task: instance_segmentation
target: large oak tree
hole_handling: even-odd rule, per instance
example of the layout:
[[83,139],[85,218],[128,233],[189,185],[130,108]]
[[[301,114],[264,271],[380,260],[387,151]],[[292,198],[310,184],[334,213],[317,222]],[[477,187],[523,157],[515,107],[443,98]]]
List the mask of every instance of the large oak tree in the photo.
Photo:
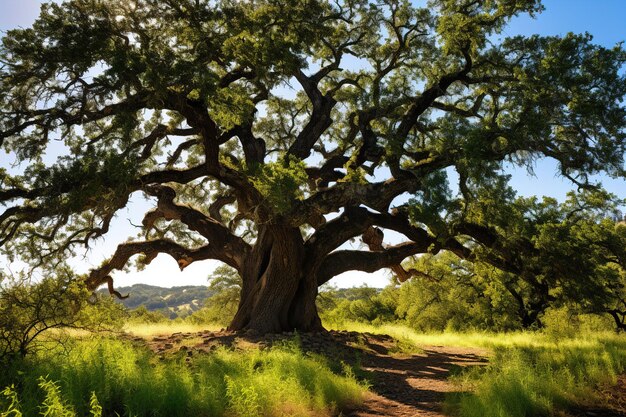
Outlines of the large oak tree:
[[[415,254],[445,250],[472,260],[478,247],[484,260],[509,273],[528,274],[514,247],[529,248],[533,241],[521,239],[512,246],[487,217],[478,222],[470,207],[507,179],[504,164],[530,165],[539,157],[556,159],[561,174],[585,189],[593,173],[624,176],[625,79],[619,73],[626,57],[620,46],[610,49],[593,45],[590,35],[497,38],[511,16],[542,11],[538,0],[433,0],[419,7],[402,0],[108,0],[73,0],[44,6],[32,28],[8,31],[0,49],[0,145],[26,167],[23,173],[3,169],[0,179],[0,244],[9,255],[18,253],[32,264],[69,256],[74,248],[106,235],[114,215],[126,206],[134,193],[144,193],[154,205],[143,217],[143,239],[120,244],[108,261],[84,278],[91,289],[106,283],[112,288],[110,274],[138,254],[146,264],[162,252],[173,257],[182,269],[193,262],[214,258],[236,268],[242,278],[241,302],[230,328],[269,332],[291,329],[312,330],[322,327],[314,304],[318,286],[346,271],[392,268],[402,280],[416,273],[401,268],[402,260]],[[407,240],[397,245],[384,245],[384,229],[400,232]],[[341,245],[361,235],[364,250],[345,250]],[[42,157],[56,145],[67,153],[53,162]],[[450,191],[448,175],[458,182],[458,194]]]

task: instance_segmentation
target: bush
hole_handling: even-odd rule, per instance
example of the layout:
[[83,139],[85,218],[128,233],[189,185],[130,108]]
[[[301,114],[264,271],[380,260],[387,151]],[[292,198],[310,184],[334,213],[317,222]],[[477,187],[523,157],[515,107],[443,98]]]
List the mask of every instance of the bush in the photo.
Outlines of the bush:
[[226,326],[231,322],[236,312],[239,302],[241,287],[241,279],[236,270],[226,265],[222,265],[216,269],[210,279],[209,290],[214,294],[207,298],[203,307],[185,318],[186,322],[194,324],[216,324]]
[[574,337],[581,334],[585,334],[590,332],[609,331],[613,330],[615,326],[610,317],[606,315],[590,314],[582,314],[579,308],[567,306],[548,308],[542,319],[544,327],[543,332],[555,340]]
[[161,323],[168,321],[170,318],[160,311],[149,311],[144,304],[130,311],[129,312],[129,320],[138,323],[144,323],[148,324]]
[[23,356],[36,347],[38,337],[48,329],[63,327],[73,327],[79,320],[79,311],[86,301],[89,293],[70,278],[61,275],[56,277],[47,277],[37,283],[31,283],[25,279],[4,279],[0,291],[0,358],[10,358],[18,355]]
[[0,361],[7,361],[39,349],[44,341],[49,343],[50,339],[40,337],[52,329],[78,328],[87,330],[118,329],[123,325],[123,307],[115,303],[108,297],[97,298],[91,294],[77,277],[68,269],[59,269],[56,273],[37,282],[33,282],[25,277],[15,278],[0,276]]
[[351,288],[343,289],[331,288],[321,291],[318,298],[317,303],[321,318],[326,323],[337,325],[348,322],[355,322],[372,323],[376,325],[398,321],[398,317],[395,314],[397,299],[397,288],[390,286],[382,290],[365,286]]

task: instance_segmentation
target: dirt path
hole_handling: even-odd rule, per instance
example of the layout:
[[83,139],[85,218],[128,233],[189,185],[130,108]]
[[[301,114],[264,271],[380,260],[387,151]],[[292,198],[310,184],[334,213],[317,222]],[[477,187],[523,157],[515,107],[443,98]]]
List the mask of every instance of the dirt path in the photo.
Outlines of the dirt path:
[[484,349],[434,346],[426,347],[418,354],[402,354],[396,340],[388,336],[342,331],[332,331],[313,335],[307,334],[297,335],[290,333],[271,335],[260,338],[253,335],[229,332],[214,332],[206,331],[197,333],[179,333],[154,337],[148,340],[132,337],[133,340],[147,342],[148,346],[159,355],[184,351],[190,357],[223,346],[245,349],[252,347],[263,347],[287,340],[299,339],[303,350],[323,354],[329,357],[359,364],[371,385],[370,391],[362,407],[342,414],[347,417],[414,417],[443,417],[442,406],[446,394],[456,388],[448,381],[449,375],[463,367],[486,365],[488,352]]
[[391,356],[384,354],[368,355],[363,361],[364,369],[372,373],[372,393],[367,399],[361,409],[349,413],[348,417],[372,417],[376,416],[411,417],[415,416],[426,417],[443,417],[442,408],[446,393],[452,392],[455,388],[449,381],[450,374],[462,367],[486,365],[486,351],[481,349],[457,348],[435,346],[425,348],[422,354],[401,358]]

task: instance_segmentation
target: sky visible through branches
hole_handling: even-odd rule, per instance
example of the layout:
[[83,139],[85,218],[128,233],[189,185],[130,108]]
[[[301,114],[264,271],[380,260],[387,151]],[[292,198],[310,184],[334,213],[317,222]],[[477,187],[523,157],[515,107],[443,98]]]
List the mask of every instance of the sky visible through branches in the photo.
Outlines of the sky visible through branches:
[[[537,33],[543,35],[564,35],[568,32],[580,33],[587,32],[594,36],[594,42],[607,47],[626,40],[626,2],[622,0],[601,0],[594,2],[587,0],[544,0],[545,11],[534,20],[525,15],[514,19],[500,36],[528,35]],[[179,271],[176,262],[162,254],[143,271],[117,272],[114,276],[117,287],[141,283],[170,287],[180,285],[206,285],[208,273],[219,264],[215,261],[206,261],[194,263],[183,272]],[[513,176],[510,184],[521,196],[548,195],[563,201],[566,193],[574,187],[570,182],[557,176],[557,164],[549,160],[540,160],[535,163],[533,176],[522,168],[509,169],[509,173]],[[80,273],[89,269],[96,266],[113,253],[117,244],[138,233],[132,224],[141,224],[141,214],[145,212],[145,202],[135,198],[118,218],[104,241],[100,241],[87,253],[85,258],[75,261]],[[0,31],[4,32],[13,28],[30,26],[39,12],[40,0],[0,0]],[[381,287],[387,284],[390,272],[382,270],[375,273],[349,272],[334,278],[330,283],[340,287],[348,287],[366,283],[371,286]],[[626,185],[623,180],[615,180],[604,177],[597,177],[608,191],[626,199]],[[10,154],[0,153],[0,167],[11,167]],[[393,233],[387,232],[388,243],[395,243]],[[355,248],[363,244],[357,238],[351,245]],[[455,176],[450,173],[450,185],[454,188]],[[12,269],[17,269],[20,265],[8,265]],[[64,151],[60,146],[56,153]],[[0,258],[0,264],[7,262]]]

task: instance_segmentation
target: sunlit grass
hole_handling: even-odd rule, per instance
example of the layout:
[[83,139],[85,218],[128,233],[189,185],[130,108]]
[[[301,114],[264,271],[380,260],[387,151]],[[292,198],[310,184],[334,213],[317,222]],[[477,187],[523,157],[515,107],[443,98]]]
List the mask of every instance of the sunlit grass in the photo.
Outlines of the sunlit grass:
[[[37,415],[44,400],[37,382],[41,375],[58,384],[63,401],[79,415],[88,415],[92,391],[104,409],[104,415],[139,416],[147,415],[248,416],[329,416],[346,407],[352,407],[362,401],[365,389],[345,366],[343,375],[334,374],[329,370],[342,368],[321,358],[309,358],[291,345],[260,351],[256,348],[237,352],[221,349],[206,355],[193,355],[187,360],[183,354],[160,361],[149,351],[118,340],[88,337],[76,332],[70,345],[61,350],[43,352],[19,369],[8,370],[3,377],[5,386],[15,383],[18,388],[23,415]],[[468,369],[453,377],[459,393],[448,396],[446,406],[449,414],[464,417],[517,417],[550,415],[576,404],[597,404],[596,385],[616,383],[617,376],[626,372],[626,337],[610,333],[559,334],[536,332],[493,333],[483,332],[455,333],[450,332],[421,334],[406,326],[391,324],[376,326],[360,323],[327,326],[333,329],[389,335],[402,342],[401,354],[410,354],[425,346],[448,346],[480,348],[490,357],[486,366]],[[171,322],[159,324],[127,324],[125,331],[143,337],[220,330],[215,326]],[[180,342],[189,346],[193,337]]]
[[210,331],[218,331],[223,327],[215,324],[196,324],[182,323],[171,321],[160,323],[138,323],[130,322],[126,324],[123,329],[126,332],[137,336],[146,338],[163,335],[170,335],[174,333],[196,333],[207,330]]
[[195,355],[190,358],[179,355],[160,360],[147,350],[123,341],[107,338],[95,338],[86,340],[77,340],[70,346],[41,354],[5,373],[0,378],[5,387],[13,384],[18,390],[20,409],[24,416],[38,416],[47,396],[38,385],[41,375],[58,386],[59,402],[79,416],[88,415],[93,393],[106,415],[135,416],[225,416],[234,417],[257,416],[326,416],[337,415],[340,409],[359,405],[367,388],[357,381],[349,368],[345,368],[342,375],[333,373],[327,360],[305,356],[295,345],[287,345],[262,351],[256,350],[241,352],[220,349],[210,354]]
[[451,346],[487,349],[489,360],[488,366],[469,369],[452,379],[463,394],[453,394],[448,398],[447,407],[450,414],[465,417],[518,417],[551,415],[557,410],[564,410],[573,405],[595,404],[600,400],[595,389],[600,384],[615,384],[619,375],[626,372],[626,337],[610,332],[586,332],[582,334],[569,333],[565,335],[539,332],[524,332],[500,333],[479,332],[457,333],[450,332],[423,334],[403,325],[392,324],[373,326],[368,324],[347,322],[328,326],[337,330],[345,330],[389,335],[400,340],[407,340],[417,346]]
[[618,376],[626,371],[626,338],[610,337],[595,335],[585,335],[578,338],[572,338],[561,343],[548,343],[542,346],[525,346],[501,345],[494,348],[495,354],[490,359],[489,365],[483,369],[474,369],[459,376],[456,381],[460,388],[471,393],[449,398],[450,407],[463,417],[522,417],[532,415],[548,415],[559,409],[566,409],[574,404],[593,405],[599,401],[595,387],[599,384],[615,384]]
[[456,332],[420,333],[408,326],[397,324],[387,324],[378,326],[357,322],[345,322],[340,324],[334,323],[326,326],[330,329],[344,330],[376,334],[386,334],[400,340],[407,340],[418,346],[447,346],[492,348],[501,347],[551,347],[572,345],[578,347],[586,346],[592,348],[597,345],[599,341],[623,341],[625,337],[617,335],[613,332],[595,332],[577,336],[561,336],[539,332],[523,331],[503,333],[485,332]]

